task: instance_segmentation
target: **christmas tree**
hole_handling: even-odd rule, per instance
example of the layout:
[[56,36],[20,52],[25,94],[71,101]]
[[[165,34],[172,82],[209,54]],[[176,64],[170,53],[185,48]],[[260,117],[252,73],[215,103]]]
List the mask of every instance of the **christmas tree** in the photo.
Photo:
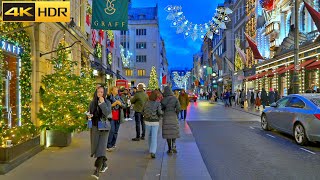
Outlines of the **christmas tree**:
[[159,88],[158,81],[158,79],[155,66],[153,66],[151,70],[149,82],[149,86],[147,87],[151,90],[154,90]]
[[40,95],[42,103],[38,116],[42,123],[41,128],[53,130],[58,130],[64,132],[72,132],[76,130],[84,130],[86,121],[84,114],[88,109],[88,106],[91,100],[93,92],[95,88],[94,83],[94,79],[91,75],[88,67],[83,69],[80,76],[77,76],[73,71],[77,63],[69,59],[68,60],[69,51],[63,48],[65,47],[64,43],[60,43],[58,47],[57,57],[52,59],[51,63],[53,64],[55,70],[53,74],[43,76],[42,81],[42,85],[40,91]]

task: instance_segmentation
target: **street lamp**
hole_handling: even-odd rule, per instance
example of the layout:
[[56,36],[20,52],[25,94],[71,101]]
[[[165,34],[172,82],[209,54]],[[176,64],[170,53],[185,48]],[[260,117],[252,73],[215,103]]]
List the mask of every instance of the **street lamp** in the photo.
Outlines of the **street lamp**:
[[299,15],[298,17],[299,9],[299,0],[295,0],[295,23],[294,27],[295,32],[294,41],[294,66],[295,68],[293,76],[293,92],[294,94],[298,94],[299,92],[299,79],[298,74],[299,66],[298,62],[299,64]]

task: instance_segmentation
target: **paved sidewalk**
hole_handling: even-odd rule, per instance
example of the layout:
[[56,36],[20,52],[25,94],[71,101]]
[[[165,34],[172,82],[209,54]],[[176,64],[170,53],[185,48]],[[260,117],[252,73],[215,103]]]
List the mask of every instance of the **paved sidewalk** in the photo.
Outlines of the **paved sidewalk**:
[[[247,103],[246,102],[244,108],[241,108],[239,105],[237,106],[234,105],[234,101],[231,107],[231,108],[241,111],[249,113],[260,117],[262,113],[263,109],[264,108],[262,107],[261,105],[259,110],[253,106],[248,107]],[[223,105],[225,104],[222,102],[218,102],[218,104]],[[270,106],[266,106],[266,108],[268,107]]]
[[[193,179],[210,180],[211,178],[205,165],[188,124],[185,122],[180,121],[180,126],[181,138],[177,140],[177,144],[178,154],[170,155],[166,154],[167,148],[166,143],[161,136],[161,129],[159,132],[158,150],[156,155],[156,159],[151,159],[147,149],[147,140],[138,142],[132,142],[131,139],[135,134],[134,122],[130,121],[121,125],[118,139],[117,148],[114,152],[107,153],[109,169],[105,173],[101,174],[100,179],[131,180],[189,180]],[[0,176],[0,180],[32,180],[36,179],[43,180],[83,180],[92,179],[94,159],[89,157],[89,131],[74,135],[71,146],[64,148],[47,148],[43,151],[25,162],[5,175]]]

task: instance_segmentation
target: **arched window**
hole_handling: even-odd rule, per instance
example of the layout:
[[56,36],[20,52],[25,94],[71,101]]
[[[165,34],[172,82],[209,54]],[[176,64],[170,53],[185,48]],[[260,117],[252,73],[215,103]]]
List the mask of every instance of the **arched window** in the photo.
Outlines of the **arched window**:
[[302,32],[306,32],[306,12],[304,4],[301,8],[300,15],[300,31]]
[[291,12],[287,15],[286,22],[286,29],[285,33],[286,37],[289,35],[291,24],[291,19],[292,15],[291,17]]

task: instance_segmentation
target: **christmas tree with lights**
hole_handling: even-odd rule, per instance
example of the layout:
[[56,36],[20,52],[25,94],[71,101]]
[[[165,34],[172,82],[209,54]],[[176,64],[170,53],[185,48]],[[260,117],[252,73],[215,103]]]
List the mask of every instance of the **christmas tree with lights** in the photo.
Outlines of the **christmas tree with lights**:
[[147,87],[151,90],[154,90],[159,88],[158,81],[158,79],[155,66],[153,66],[151,70],[149,82],[149,86]]
[[55,73],[43,76],[42,81],[42,85],[40,91],[40,95],[42,103],[38,116],[42,122],[41,129],[58,130],[62,132],[71,132],[83,130],[85,129],[86,118],[84,114],[88,109],[88,107],[95,89],[94,79],[89,68],[87,67],[81,70],[80,76],[77,76],[74,72],[77,63],[68,58],[69,52],[65,47],[64,43],[60,43],[58,47],[57,57],[52,59],[51,62],[54,68],[54,72]]

